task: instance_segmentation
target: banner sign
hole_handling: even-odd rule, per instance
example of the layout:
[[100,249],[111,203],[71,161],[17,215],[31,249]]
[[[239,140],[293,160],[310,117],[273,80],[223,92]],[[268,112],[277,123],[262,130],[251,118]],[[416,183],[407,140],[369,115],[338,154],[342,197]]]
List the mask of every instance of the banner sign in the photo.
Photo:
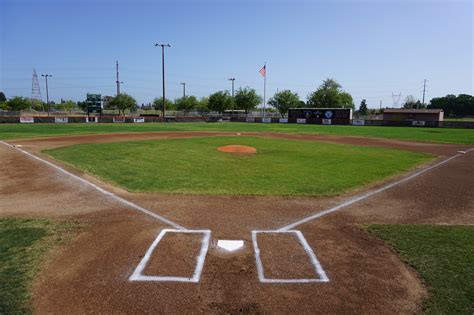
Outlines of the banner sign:
[[414,126],[425,126],[425,121],[413,121],[412,124]]
[[297,121],[298,124],[306,124],[306,119],[304,118],[298,118]]
[[86,123],[97,123],[98,121],[98,117],[85,117]]
[[145,123],[145,118],[143,117],[134,117],[134,123]]
[[322,119],[322,124],[325,125],[331,125],[331,119]]
[[365,124],[365,120],[358,119],[354,119],[352,122],[353,125],[362,126],[366,125]]
[[113,122],[116,123],[125,123],[125,117],[113,117]]
[[55,123],[68,123],[68,117],[55,117]]
[[34,117],[20,117],[20,123],[34,123]]
[[288,123],[288,118],[280,118],[279,121],[279,123]]
[[263,123],[271,123],[271,118],[269,117],[263,117],[262,120]]
[[250,122],[254,123],[255,122],[255,118],[253,117],[246,117],[246,122]]

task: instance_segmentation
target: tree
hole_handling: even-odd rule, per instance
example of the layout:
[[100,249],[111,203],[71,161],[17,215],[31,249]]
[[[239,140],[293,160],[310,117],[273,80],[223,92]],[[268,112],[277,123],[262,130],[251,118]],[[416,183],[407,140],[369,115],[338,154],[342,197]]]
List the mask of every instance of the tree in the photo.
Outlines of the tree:
[[228,91],[220,91],[210,95],[208,101],[208,106],[209,110],[214,111],[218,111],[216,112],[222,113],[224,110],[231,109],[232,105],[232,99]]
[[408,109],[424,108],[425,107],[418,99],[417,101],[413,95],[408,95],[405,99],[403,106],[403,108]]
[[209,99],[208,97],[204,97],[199,100],[197,105],[196,110],[202,113],[203,112],[207,112],[209,111],[208,104]]
[[187,97],[182,97],[175,100],[175,105],[177,110],[180,110],[185,112],[190,111],[197,108],[199,102],[195,96],[185,96]]
[[274,96],[270,99],[268,103],[272,106],[277,109],[282,117],[286,114],[287,114],[289,109],[291,108],[295,108],[300,107],[300,100],[298,94],[296,93],[291,92],[291,90],[284,90],[274,94]]
[[45,102],[44,104],[41,100],[35,99],[30,99],[30,105],[31,109],[38,111],[45,111]]
[[22,97],[17,96],[5,102],[5,108],[8,110],[14,111],[18,111],[25,110],[31,107],[31,103],[30,99]]
[[443,109],[444,115],[448,117],[465,116],[470,116],[474,115],[474,96],[466,94],[460,94],[457,96],[451,94],[444,97],[432,98],[427,108],[434,109]]
[[[153,101],[153,104],[155,108],[155,110],[157,110],[161,111],[163,106],[163,98],[161,97],[157,98],[156,97]],[[167,99],[165,101],[165,109],[168,110],[173,110],[175,109],[175,105],[171,100]]]
[[368,107],[367,106],[366,101],[364,98],[361,102],[359,109],[359,114],[362,115],[367,115],[368,111]]
[[244,88],[245,89],[240,88],[236,91],[234,99],[236,109],[243,110],[245,110],[246,115],[250,110],[254,110],[261,101],[261,96],[257,95],[256,90],[248,87]]
[[112,101],[114,97],[112,96],[104,96],[102,100],[103,102],[103,108],[108,110],[109,109],[114,109],[111,105],[111,101]]
[[61,103],[62,104],[57,104],[56,107],[57,109],[67,111],[68,111],[70,114],[73,108],[77,107],[77,106],[75,102],[71,100],[68,100]]
[[0,92],[0,103],[2,103],[6,102],[6,98],[5,94],[1,91]]
[[307,98],[308,99],[307,103],[309,107],[322,108],[350,108],[354,109],[354,106],[352,96],[348,93],[342,90],[341,86],[338,82],[333,79],[328,78],[324,81],[317,90],[309,94]]
[[136,100],[128,94],[122,93],[115,97],[110,101],[110,105],[117,108],[119,111],[119,115],[121,110],[123,114],[124,116],[125,114],[125,110],[129,109],[130,110],[136,107]]

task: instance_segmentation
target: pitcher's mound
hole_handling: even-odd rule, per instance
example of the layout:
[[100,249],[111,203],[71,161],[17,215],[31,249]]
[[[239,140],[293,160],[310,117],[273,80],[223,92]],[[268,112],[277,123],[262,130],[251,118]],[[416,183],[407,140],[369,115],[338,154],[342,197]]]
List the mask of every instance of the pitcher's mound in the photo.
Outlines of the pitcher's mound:
[[240,145],[228,145],[226,146],[222,146],[217,148],[218,151],[232,153],[256,153],[256,148],[248,146]]

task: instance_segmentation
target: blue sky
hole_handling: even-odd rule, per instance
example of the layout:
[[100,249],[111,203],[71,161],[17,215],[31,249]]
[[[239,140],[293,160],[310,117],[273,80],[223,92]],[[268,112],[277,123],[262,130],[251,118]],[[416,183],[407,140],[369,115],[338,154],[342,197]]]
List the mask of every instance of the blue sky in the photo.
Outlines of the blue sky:
[[[357,107],[363,98],[367,99],[369,107],[378,107],[381,99],[384,107],[393,105],[392,93],[422,97],[423,79],[427,79],[427,99],[448,94],[473,93],[473,6],[471,0],[447,1],[398,1],[392,0],[354,1],[234,1],[224,0],[216,1],[46,0],[0,0],[0,89],[8,96],[30,96],[32,69],[54,75],[49,81],[51,99],[57,102],[61,99],[84,100],[87,92],[115,95],[115,60],[119,60],[122,91],[135,97],[139,103],[147,103],[161,94],[161,50],[153,46],[155,42],[173,44],[166,52],[167,96],[174,99],[182,95],[181,82],[186,82],[186,93],[202,97],[219,90],[230,89],[229,77],[236,77],[236,87],[251,86],[263,95],[263,80],[257,71],[267,62],[267,96],[271,96],[278,89],[292,89],[305,100],[308,93],[316,89],[326,77],[334,78],[351,94]],[[45,100],[44,79],[40,77],[41,92]]]

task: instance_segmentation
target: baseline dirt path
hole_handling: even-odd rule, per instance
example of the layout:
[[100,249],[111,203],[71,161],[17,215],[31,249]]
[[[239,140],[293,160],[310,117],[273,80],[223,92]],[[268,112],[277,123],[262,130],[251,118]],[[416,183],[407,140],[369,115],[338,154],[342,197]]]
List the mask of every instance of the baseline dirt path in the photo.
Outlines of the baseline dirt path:
[[[123,197],[189,228],[212,230],[211,246],[208,252],[200,282],[196,284],[188,283],[131,282],[127,280],[159,232],[166,226],[152,218],[125,206],[37,161],[7,146],[0,146],[0,216],[11,216],[73,219],[88,223],[86,230],[49,257],[34,287],[34,309],[36,313],[141,313],[145,312],[170,313],[196,312],[217,313],[382,313],[415,313],[421,311],[421,302],[426,293],[416,274],[379,240],[363,232],[356,224],[379,223],[474,223],[474,168],[474,152],[459,157],[408,182],[327,216],[298,227],[316,254],[331,282],[325,283],[287,284],[261,284],[258,279],[250,232],[255,229],[275,229],[337,204],[360,192],[354,192],[334,198],[196,196],[146,194],[133,194],[100,182],[75,170],[71,171]],[[178,133],[121,134],[60,137],[30,140],[8,141],[36,154],[42,149],[82,143],[223,135],[235,135],[235,133]],[[458,150],[467,150],[468,146],[447,145],[361,138],[308,135],[257,134],[262,136],[391,147],[452,157]],[[216,248],[216,239],[244,239],[245,249],[233,254],[226,254]],[[297,255],[294,248],[287,248],[289,260],[277,267],[283,270],[297,269],[299,262],[290,258]],[[187,268],[188,261],[177,260],[174,267]]]

